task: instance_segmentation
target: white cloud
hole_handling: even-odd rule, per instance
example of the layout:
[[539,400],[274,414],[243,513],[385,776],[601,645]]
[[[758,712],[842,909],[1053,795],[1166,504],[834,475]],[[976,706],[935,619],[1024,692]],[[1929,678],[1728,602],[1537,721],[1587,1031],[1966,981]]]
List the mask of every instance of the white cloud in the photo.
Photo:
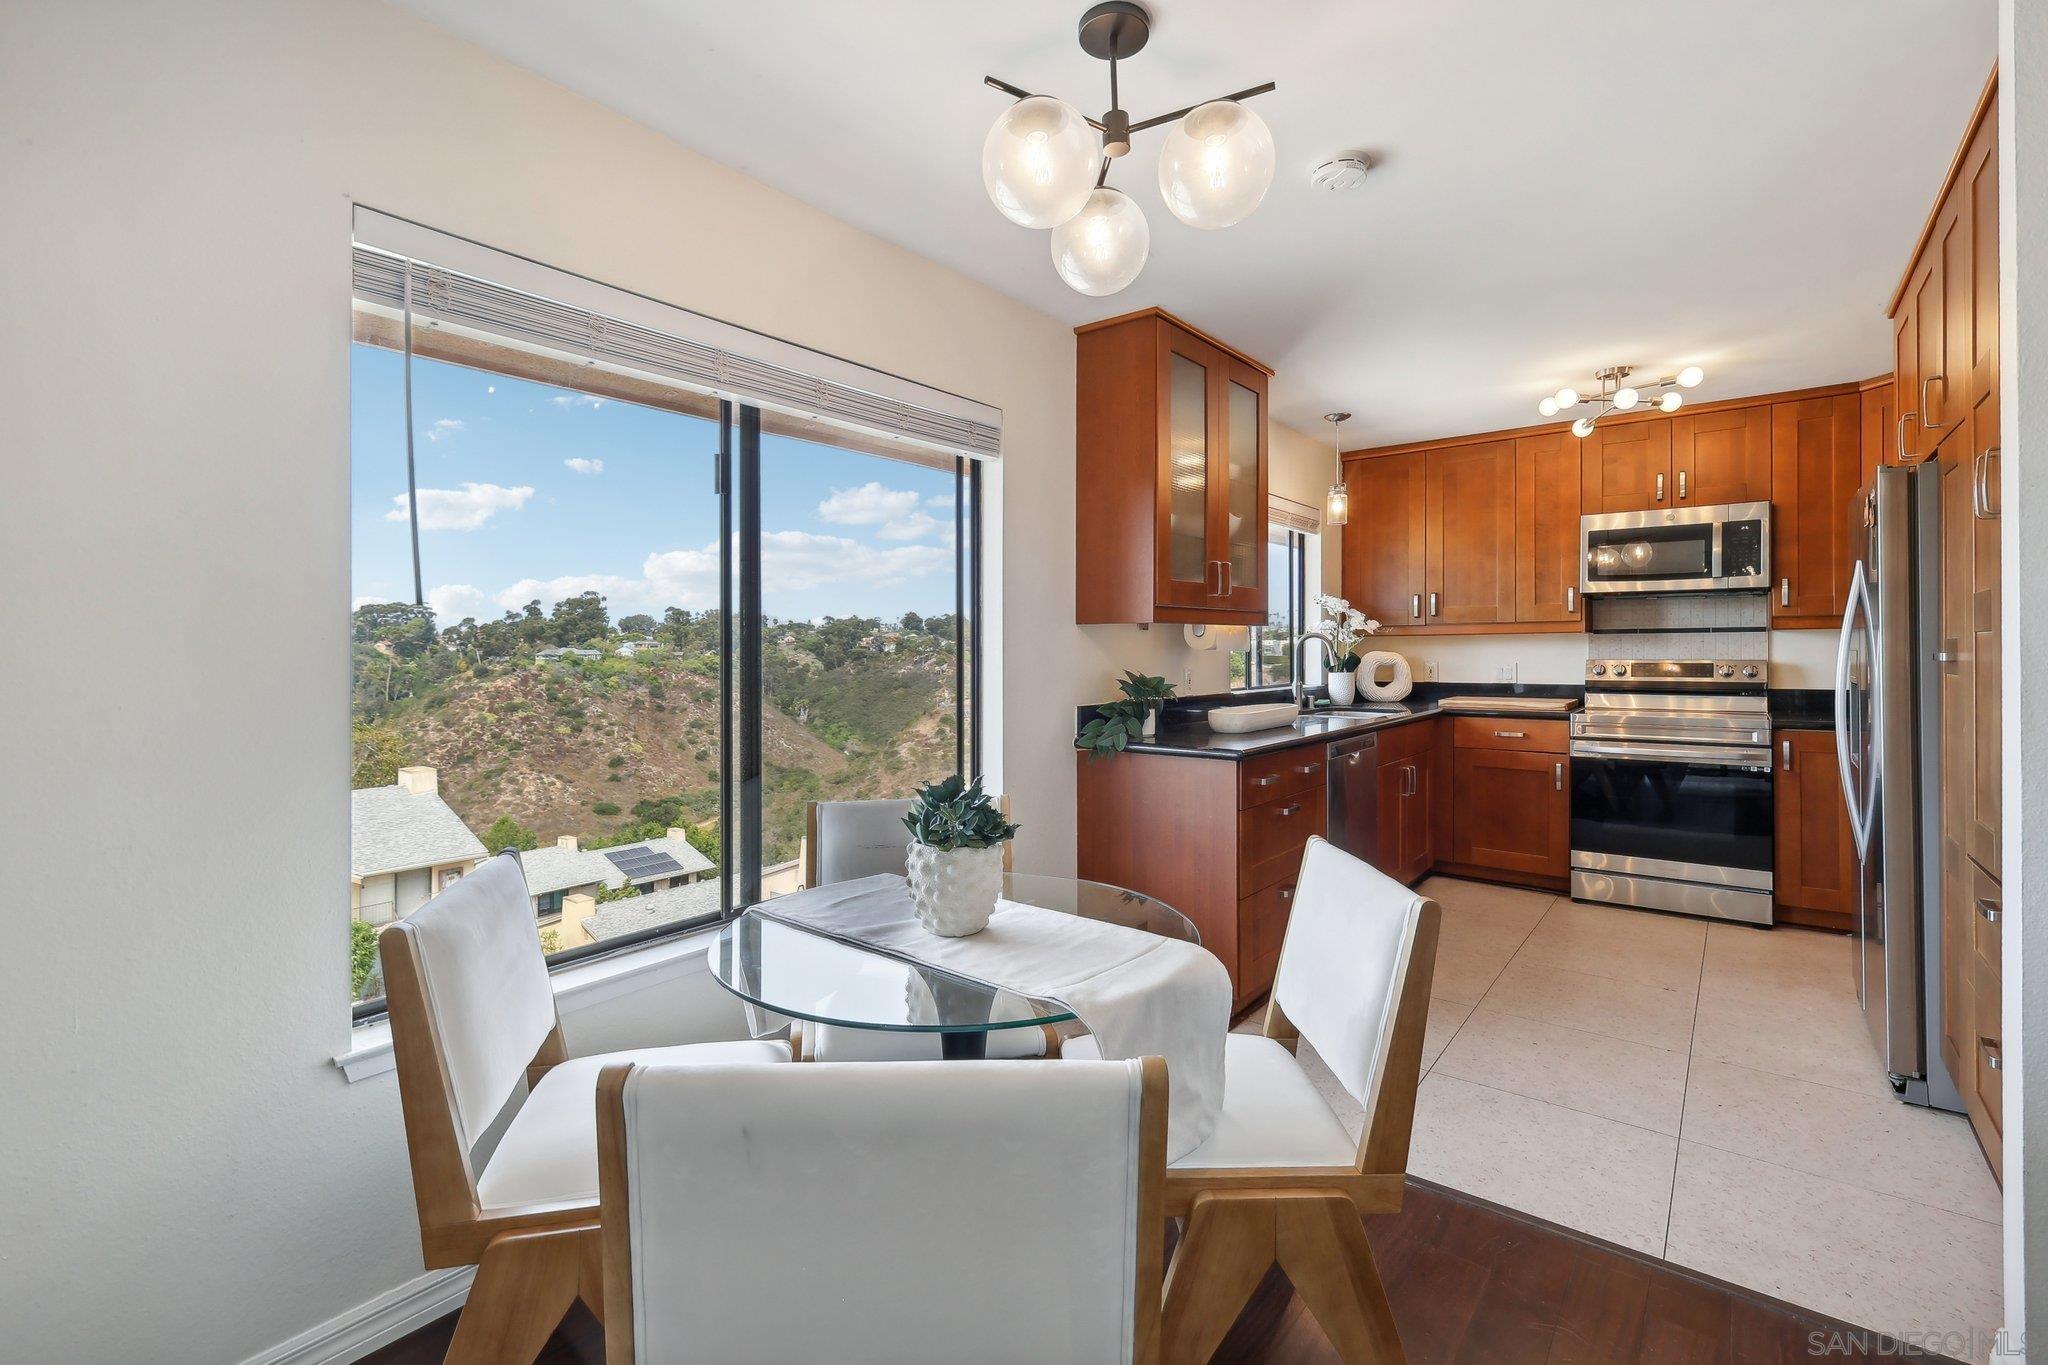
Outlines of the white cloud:
[[[854,488],[836,489],[817,507],[817,518],[828,524],[878,527],[877,537],[887,540],[921,540],[940,528],[941,522],[919,508],[920,495],[913,490],[890,489],[875,480]],[[936,495],[921,499],[926,507],[951,508],[951,495]]]
[[952,493],[926,495],[923,499],[923,505],[928,508],[937,509],[952,509],[955,505],[955,497]]
[[877,533],[880,538],[888,540],[913,540],[922,538],[938,528],[941,523],[924,511],[920,510],[911,513],[907,516],[889,521],[882,526]]
[[604,461],[600,458],[571,457],[563,460],[564,466],[576,473],[588,475],[601,474],[604,469]]
[[461,419],[442,418],[435,421],[425,434],[430,442],[438,442],[464,430],[465,424]]
[[[425,531],[468,531],[478,529],[497,511],[519,509],[535,494],[531,486],[508,487],[487,483],[465,482],[459,490],[419,489],[419,525]],[[394,508],[384,516],[388,521],[406,521],[409,511],[407,495],[399,494],[393,498]]]
[[488,599],[482,591],[470,584],[445,584],[426,591],[426,601],[435,614],[437,628],[457,623],[466,617],[484,617]]
[[564,393],[551,396],[550,401],[553,405],[564,408],[575,407],[601,408],[606,403],[604,399],[592,395],[580,393]]

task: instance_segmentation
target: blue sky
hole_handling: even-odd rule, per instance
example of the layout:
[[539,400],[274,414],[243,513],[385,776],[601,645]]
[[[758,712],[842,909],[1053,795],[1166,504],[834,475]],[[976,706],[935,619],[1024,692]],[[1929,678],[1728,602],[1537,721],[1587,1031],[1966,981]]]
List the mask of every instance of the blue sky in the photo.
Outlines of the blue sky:
[[[413,378],[423,580],[440,626],[471,616],[484,621],[537,597],[544,604],[593,587],[605,595],[613,617],[675,605],[701,610],[718,605],[716,503],[713,489],[717,428],[708,421],[416,358]],[[808,442],[763,436],[764,606],[781,619],[945,613],[953,610],[953,479],[950,473]],[[352,348],[352,600],[411,601],[412,585],[403,431],[402,356],[360,343]]]

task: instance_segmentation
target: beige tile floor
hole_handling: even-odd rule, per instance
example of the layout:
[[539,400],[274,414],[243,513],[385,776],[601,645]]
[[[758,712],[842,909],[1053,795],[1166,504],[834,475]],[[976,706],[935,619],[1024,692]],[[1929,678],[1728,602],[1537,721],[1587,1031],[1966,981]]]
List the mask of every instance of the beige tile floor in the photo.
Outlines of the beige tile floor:
[[[1963,1119],[1893,1100],[1854,998],[1847,938],[1791,928],[1767,930],[1575,903],[1547,894],[1436,877],[1422,886],[1444,909],[1410,1163],[1412,1173],[1863,1326],[1890,1332],[1976,1333],[1984,1355],[2001,1317],[2000,1194]],[[1310,1072],[1355,1132],[1360,1110],[1311,1057]]]

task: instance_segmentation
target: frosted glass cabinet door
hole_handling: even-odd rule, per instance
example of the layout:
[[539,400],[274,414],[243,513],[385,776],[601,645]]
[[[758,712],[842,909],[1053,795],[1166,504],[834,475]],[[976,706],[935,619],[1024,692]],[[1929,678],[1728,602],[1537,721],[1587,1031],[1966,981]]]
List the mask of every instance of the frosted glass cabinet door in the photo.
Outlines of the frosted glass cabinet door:
[[1163,562],[1159,565],[1159,601],[1164,604],[1200,607],[1212,603],[1221,584],[1220,556],[1211,551],[1210,521],[1211,405],[1213,362],[1206,349],[1176,339],[1169,342],[1167,357],[1168,416],[1164,468],[1166,522],[1160,541]]
[[1226,438],[1224,449],[1227,483],[1226,555],[1228,567],[1221,596],[1228,605],[1259,609],[1266,605],[1263,578],[1266,519],[1260,515],[1264,500],[1259,473],[1263,464],[1261,394],[1233,377],[1224,384],[1226,411]]

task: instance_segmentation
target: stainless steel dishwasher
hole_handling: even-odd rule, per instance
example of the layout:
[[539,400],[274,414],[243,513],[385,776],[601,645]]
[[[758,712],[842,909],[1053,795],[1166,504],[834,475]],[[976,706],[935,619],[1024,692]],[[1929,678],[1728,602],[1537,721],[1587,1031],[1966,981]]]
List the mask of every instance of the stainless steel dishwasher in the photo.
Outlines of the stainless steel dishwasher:
[[1368,734],[1333,742],[1328,748],[1326,765],[1327,797],[1326,807],[1327,839],[1338,847],[1374,865],[1378,865],[1377,761],[1378,735]]

